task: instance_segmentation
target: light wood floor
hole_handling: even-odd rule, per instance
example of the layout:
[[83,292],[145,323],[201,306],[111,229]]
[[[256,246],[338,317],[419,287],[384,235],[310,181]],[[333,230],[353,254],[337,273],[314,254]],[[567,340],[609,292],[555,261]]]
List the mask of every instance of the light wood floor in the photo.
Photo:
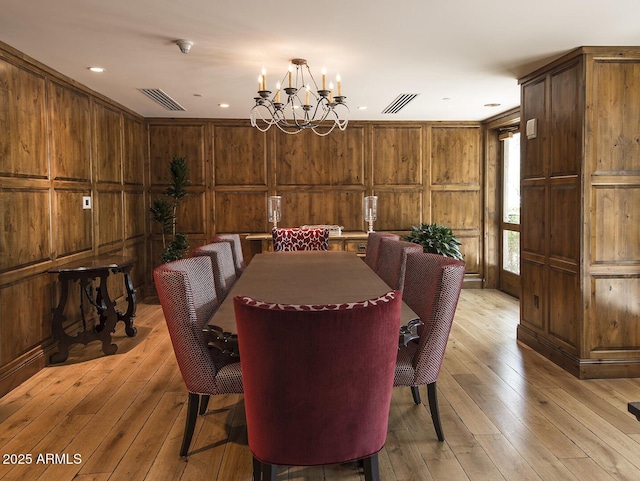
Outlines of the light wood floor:
[[[497,291],[463,290],[444,364],[438,381],[440,407],[446,442],[438,443],[426,406],[414,406],[408,387],[394,389],[387,443],[379,457],[382,481],[408,480],[490,480],[640,480],[640,423],[626,411],[628,400],[640,400],[640,379],[579,381],[515,340],[518,312],[517,301]],[[188,462],[178,457],[186,412],[186,391],[176,364],[159,304],[140,303],[136,321],[140,333],[132,340],[117,330],[118,354],[104,358],[97,343],[75,347],[65,365],[48,367],[0,400],[0,443],[3,462],[0,466],[1,480],[185,480],[251,480],[251,457],[247,444],[242,395],[212,397],[207,415],[199,418]],[[355,464],[313,468],[280,468],[278,480],[364,480]],[[45,463],[47,454],[69,455],[67,464]],[[22,454],[32,455],[31,465],[9,464]]]

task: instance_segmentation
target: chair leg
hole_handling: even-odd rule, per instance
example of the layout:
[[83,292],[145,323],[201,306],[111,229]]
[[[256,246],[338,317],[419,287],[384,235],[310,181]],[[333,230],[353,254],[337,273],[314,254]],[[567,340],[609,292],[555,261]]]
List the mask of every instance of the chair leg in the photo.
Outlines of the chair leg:
[[199,411],[199,415],[203,415],[206,413],[210,396],[208,395],[202,395],[201,397]]
[[258,459],[253,456],[253,481],[261,481],[262,475],[261,477],[262,464]]
[[378,457],[378,453],[376,453],[371,456],[364,459],[364,467],[365,481],[380,481]]
[[277,465],[270,464],[266,463],[262,463],[262,481],[276,481],[277,477]]
[[432,419],[437,436],[439,441],[442,442],[444,441],[444,436],[440,420],[439,411],[437,400],[436,382],[434,381],[433,383],[427,384],[427,388],[429,403],[430,410]]
[[186,424],[182,444],[180,451],[180,457],[186,457],[188,452],[194,431],[200,397],[198,394],[192,393],[188,393],[188,403]]
[[417,406],[418,405],[421,403],[421,399],[419,391],[419,386],[411,386],[411,390],[413,397],[414,402]]

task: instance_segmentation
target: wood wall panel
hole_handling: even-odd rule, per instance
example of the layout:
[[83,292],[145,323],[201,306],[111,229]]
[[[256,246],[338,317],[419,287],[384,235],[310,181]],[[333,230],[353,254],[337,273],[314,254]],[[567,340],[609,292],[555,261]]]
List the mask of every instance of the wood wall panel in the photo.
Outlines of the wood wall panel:
[[550,76],[551,119],[550,130],[550,176],[578,175],[580,170],[582,146],[579,141],[582,106],[582,62],[577,61],[566,68],[554,73]]
[[460,250],[463,255],[463,257],[465,264],[465,268],[466,274],[480,274],[482,270],[481,240],[478,235],[468,236],[461,234],[457,234],[456,236],[461,243]]
[[482,144],[480,135],[482,130],[478,126],[467,128],[435,127],[431,128],[431,185],[445,185],[456,184],[481,186],[481,170],[480,155]]
[[246,185],[267,186],[267,171],[266,167],[267,153],[266,134],[249,125],[236,125],[226,126],[222,125],[214,127],[214,172],[215,184],[223,186],[236,185]]
[[70,180],[91,181],[91,143],[90,100],[89,95],[72,88],[51,81],[49,85],[49,96],[50,102],[49,115],[51,119],[51,148],[52,170],[54,178],[62,180]]
[[41,141],[46,138],[46,114],[45,79],[41,76],[0,59],[0,103],[1,107],[0,115],[0,175],[13,176],[29,176],[37,178],[47,178],[49,173],[47,158],[47,145]]
[[78,252],[89,251],[92,249],[92,237],[93,227],[92,210],[86,210],[82,209],[82,197],[90,195],[90,191],[76,190],[57,189],[55,192],[56,212],[56,222],[55,227],[57,231],[56,252],[56,257],[64,257]]
[[195,125],[191,124],[184,125],[179,123],[159,124],[152,123],[149,127],[150,150],[149,154],[150,162],[150,182],[151,186],[160,185],[168,185],[170,181],[170,175],[168,165],[174,155],[180,157],[186,156],[189,166],[189,178],[191,186],[202,186],[205,182],[205,168],[207,158],[205,148],[206,133],[204,124],[200,123]]
[[279,224],[284,227],[290,227],[311,224],[334,224],[343,226],[345,230],[363,230],[363,216],[362,212],[363,200],[361,192],[328,191],[289,191],[283,197],[282,220]]
[[523,183],[521,187],[521,225],[527,226],[526,229],[521,229],[521,248],[523,251],[545,256],[546,248],[546,189],[544,185],[530,184]]
[[[378,197],[378,218],[374,224],[374,229],[380,231],[392,230],[401,231],[409,230],[412,225],[416,225],[422,217],[422,194],[419,192],[403,192],[385,191],[377,190],[376,194]],[[362,211],[362,206],[359,210]]]
[[532,262],[524,258],[521,261],[521,278],[523,286],[520,299],[521,323],[539,332],[544,332],[546,325],[546,306],[547,298],[546,294],[545,270],[544,265]]
[[97,213],[98,231],[99,238],[98,245],[100,247],[110,245],[123,240],[123,220],[122,215],[123,209],[122,192],[104,191],[97,191],[96,205],[98,209]]
[[94,133],[95,145],[93,157],[96,168],[96,177],[98,182],[103,183],[121,183],[122,177],[122,158],[121,113],[117,110],[99,102],[93,104]]
[[551,234],[549,238],[549,256],[567,260],[577,265],[580,260],[580,207],[581,201],[579,185],[576,180],[569,179],[562,182],[551,185],[549,191],[549,226]]
[[373,180],[376,186],[401,185],[418,185],[422,184],[423,164],[423,129],[420,125],[402,126],[386,126],[374,125],[373,130],[372,150],[373,154]]
[[123,162],[123,179],[125,184],[131,184],[140,186],[144,184],[145,148],[145,142],[144,144],[145,134],[144,125],[142,121],[127,115],[123,115],[123,152],[122,156]]
[[21,355],[25,351],[34,347],[43,339],[50,337],[51,333],[50,323],[52,306],[51,285],[50,275],[43,274],[33,277],[29,277],[15,283],[6,285],[0,287],[0,366],[9,363]]
[[617,172],[640,173],[640,103],[637,96],[640,91],[640,63],[638,59],[620,62],[598,61],[594,62],[594,84],[598,115],[595,119],[595,132],[598,139],[594,160],[596,164],[594,170],[599,173]]
[[538,80],[533,82],[522,87],[522,91],[523,115],[522,119],[523,131],[523,138],[526,137],[524,130],[527,121],[531,119],[537,119],[537,138],[523,143],[521,165],[521,175],[523,179],[540,178],[545,176],[547,171],[547,157],[548,145],[544,142],[547,135],[546,105],[545,101],[546,95],[546,76]]
[[0,189],[0,223],[3,227],[0,236],[2,248],[0,248],[0,273],[39,262],[49,261],[51,250],[50,238],[51,234],[49,193],[48,189],[24,189]]
[[569,345],[573,354],[577,353],[580,322],[575,318],[575,314],[580,303],[581,297],[580,293],[579,274],[576,272],[572,272],[551,268],[549,271],[548,283],[549,289],[549,334],[553,336],[564,345],[565,350]]
[[464,229],[474,229],[479,232],[480,228],[481,208],[480,191],[436,191],[432,192],[431,201],[431,221],[451,227],[454,231]]
[[[147,267],[146,256],[147,258],[147,243],[146,239],[140,240],[142,241],[127,245],[124,250],[123,254],[127,256],[135,257],[137,260],[131,271],[131,278],[134,286],[144,286],[145,283],[155,264],[151,267]],[[143,297],[139,289],[136,294],[138,301]]]
[[145,235],[145,227],[149,215],[145,207],[144,191],[132,191],[124,193],[124,220],[125,240],[128,240]]
[[594,283],[594,297],[595,317],[601,321],[591,326],[592,331],[590,336],[591,342],[589,349],[594,357],[598,356],[598,351],[622,350],[627,352],[629,357],[637,357],[640,350],[640,304],[637,297],[629,293],[640,293],[640,277],[636,276],[628,278],[595,278]]
[[215,200],[216,223],[217,231],[223,233],[255,233],[266,232],[268,228],[266,209],[267,207],[267,197],[266,192],[224,192],[216,193]]
[[593,259],[594,263],[613,262],[631,262],[640,263],[640,185],[636,186],[600,186],[594,189],[594,213]]

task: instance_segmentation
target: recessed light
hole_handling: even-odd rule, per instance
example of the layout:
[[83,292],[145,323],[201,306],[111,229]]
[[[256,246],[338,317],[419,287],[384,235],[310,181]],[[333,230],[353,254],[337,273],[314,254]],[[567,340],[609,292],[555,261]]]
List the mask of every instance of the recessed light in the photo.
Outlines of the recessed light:
[[228,108],[229,106],[230,105],[226,103],[217,104],[220,106],[218,107],[224,108]]
[[193,94],[194,97],[202,97],[202,94],[194,93],[196,94]]
[[445,101],[449,101],[452,99],[449,97],[443,97],[442,100]]
[[367,106],[358,106],[357,109],[360,110],[366,110],[367,108]]
[[500,103],[488,103],[483,105],[486,107],[497,107],[501,105]]
[[89,67],[88,69],[93,72],[97,73],[101,73],[105,71],[105,69],[101,67]]

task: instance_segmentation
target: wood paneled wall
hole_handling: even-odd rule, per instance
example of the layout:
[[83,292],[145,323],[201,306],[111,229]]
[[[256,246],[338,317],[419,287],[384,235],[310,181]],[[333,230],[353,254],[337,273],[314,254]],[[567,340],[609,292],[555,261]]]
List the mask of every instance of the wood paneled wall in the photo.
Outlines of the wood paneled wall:
[[[148,219],[146,205],[144,167],[147,151],[144,119],[68,79],[4,44],[0,44],[0,211],[2,230],[0,241],[0,396],[44,366],[51,346],[51,310],[57,302],[56,278],[46,272],[54,265],[98,253],[123,253],[137,256],[138,263],[132,272],[135,287],[142,288],[146,280],[146,250]],[[78,294],[74,293],[68,304],[67,321],[70,326],[79,321]],[[124,287],[113,279],[109,291],[115,298],[123,295]],[[82,196],[92,196],[92,210],[82,210]]]
[[[270,229],[266,214],[267,196],[277,194],[283,197],[282,227],[309,224],[338,224],[348,231],[365,230],[362,208],[364,196],[374,193],[379,196],[377,230],[404,232],[420,222],[437,222],[451,226],[461,241],[467,267],[467,285],[480,284],[483,277],[483,126],[476,122],[352,122],[345,131],[337,131],[326,137],[319,137],[308,131],[289,136],[273,129],[264,134],[251,126],[248,121],[149,119],[151,197],[161,195],[168,183],[168,161],[174,155],[187,156],[191,171],[190,195],[185,198],[179,213],[179,229],[190,236],[192,247],[208,242],[215,233],[235,232],[243,234],[265,232]],[[160,244],[157,234],[151,243],[151,257],[157,262]]]
[[522,266],[521,322],[518,331],[518,338],[546,355],[580,378],[607,377],[638,377],[640,373],[640,220],[638,213],[640,201],[640,47],[583,47],[522,79],[522,120],[538,119],[538,136],[522,142]]

